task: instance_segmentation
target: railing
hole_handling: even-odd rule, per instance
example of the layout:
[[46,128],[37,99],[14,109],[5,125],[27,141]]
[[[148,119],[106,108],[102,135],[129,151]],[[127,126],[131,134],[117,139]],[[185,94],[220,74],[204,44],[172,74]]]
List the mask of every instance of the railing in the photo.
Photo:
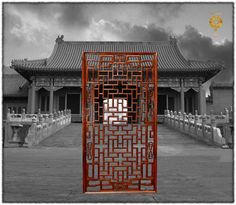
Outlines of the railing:
[[232,124],[233,118],[233,113],[232,108],[229,112],[226,108],[225,112],[215,116],[212,110],[210,115],[198,115],[196,110],[195,115],[183,113],[179,112],[166,110],[164,117],[164,124],[170,127],[178,130],[194,137],[200,140],[207,142],[208,144],[212,144],[226,147],[233,145],[233,122]]
[[6,124],[5,122],[5,134],[4,145],[13,144],[11,143],[19,144],[19,146],[25,145],[29,147],[36,145],[41,141],[47,137],[53,134],[71,123],[71,110],[58,111],[50,114],[41,114],[40,110],[38,110],[38,114],[26,114],[24,108],[21,114],[15,114],[13,110],[12,114],[8,109]]

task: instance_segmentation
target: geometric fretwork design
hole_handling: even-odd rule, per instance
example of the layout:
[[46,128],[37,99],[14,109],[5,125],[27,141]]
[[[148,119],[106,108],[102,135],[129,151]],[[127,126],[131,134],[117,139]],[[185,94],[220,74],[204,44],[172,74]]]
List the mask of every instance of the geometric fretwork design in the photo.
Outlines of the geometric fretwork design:
[[84,52],[83,57],[82,82],[83,102],[83,192],[114,192],[143,191],[148,192],[157,190],[157,53],[136,53],[98,52]]

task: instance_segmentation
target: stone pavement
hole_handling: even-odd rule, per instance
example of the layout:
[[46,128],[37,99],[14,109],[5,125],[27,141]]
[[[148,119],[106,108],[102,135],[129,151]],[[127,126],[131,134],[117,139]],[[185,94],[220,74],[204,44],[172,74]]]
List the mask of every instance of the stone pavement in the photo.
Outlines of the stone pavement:
[[3,201],[6,202],[119,202],[123,203],[128,202],[233,202],[233,174],[232,157],[233,153],[231,149],[223,149],[216,147],[210,147],[187,136],[176,132],[162,125],[158,125],[158,137],[159,141],[158,150],[158,192],[155,194],[142,194],[138,193],[132,194],[120,194],[116,193],[112,194],[82,194],[82,174],[81,131],[81,124],[71,124],[71,125],[46,139],[37,147],[32,149],[24,148],[5,148],[3,151],[3,158],[4,162],[3,171]]

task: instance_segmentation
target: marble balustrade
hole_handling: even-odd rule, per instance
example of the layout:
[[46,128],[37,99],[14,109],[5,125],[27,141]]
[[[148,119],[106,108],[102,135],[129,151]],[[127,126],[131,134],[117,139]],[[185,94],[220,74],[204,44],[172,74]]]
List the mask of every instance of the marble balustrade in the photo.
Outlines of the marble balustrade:
[[196,110],[195,115],[189,114],[173,111],[165,110],[164,123],[166,125],[177,130],[192,136],[193,137],[212,145],[224,146],[230,144],[232,144],[233,140],[233,125],[232,121],[233,111],[231,110],[225,109],[225,112],[215,116],[212,110],[210,115],[198,115]]
[[53,134],[67,126],[71,123],[71,111],[66,109],[62,111],[58,111],[50,114],[41,114],[39,109],[37,114],[26,114],[24,108],[21,114],[15,114],[14,111],[12,113],[8,110],[6,123],[4,127],[5,131],[4,142],[4,146],[10,143],[18,143],[11,139],[13,135],[14,129],[16,127],[23,127],[17,130],[19,136],[19,140],[23,141],[25,146],[31,147],[39,144],[39,142]]

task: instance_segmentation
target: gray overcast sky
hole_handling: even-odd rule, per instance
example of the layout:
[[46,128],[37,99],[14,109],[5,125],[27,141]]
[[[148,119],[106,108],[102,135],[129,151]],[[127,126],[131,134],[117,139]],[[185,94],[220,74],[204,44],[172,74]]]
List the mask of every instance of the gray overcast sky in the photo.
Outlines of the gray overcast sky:
[[[38,4],[40,3],[5,3],[3,7],[4,60],[3,64],[9,66],[12,59],[21,59],[26,58],[30,59],[45,58],[51,54],[57,35],[63,34],[65,40],[72,41],[146,41],[167,40],[170,34],[175,35],[178,39],[179,46],[185,57],[193,59],[210,60],[219,60],[228,66],[226,67],[232,67],[232,55],[226,56],[232,53],[233,13],[233,3],[207,3],[200,3],[196,4],[182,3],[171,4],[161,3],[83,3],[70,4],[54,3]],[[211,15],[216,13],[220,14],[223,19],[223,25],[218,31],[216,36],[213,30],[209,25],[209,19]]]

